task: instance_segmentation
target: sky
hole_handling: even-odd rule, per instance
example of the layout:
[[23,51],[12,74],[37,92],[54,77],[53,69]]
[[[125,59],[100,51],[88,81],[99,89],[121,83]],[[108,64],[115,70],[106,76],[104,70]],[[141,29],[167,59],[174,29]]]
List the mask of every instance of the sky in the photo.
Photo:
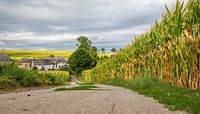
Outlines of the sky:
[[0,0],[0,49],[31,49],[38,50],[36,49],[45,50],[75,50],[77,41],[76,39],[80,36],[86,36],[94,43],[92,44],[100,48],[104,48],[108,51],[112,48],[120,49],[125,47],[133,41],[134,37],[148,30],[153,24],[155,20],[160,20],[162,17],[162,15],[165,11],[165,4],[171,6],[175,0]]

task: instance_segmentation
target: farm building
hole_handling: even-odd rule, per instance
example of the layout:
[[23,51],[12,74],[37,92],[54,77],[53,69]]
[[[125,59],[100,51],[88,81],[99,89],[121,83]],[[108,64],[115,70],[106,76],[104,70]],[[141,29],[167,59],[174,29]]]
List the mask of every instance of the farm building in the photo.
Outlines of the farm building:
[[52,58],[38,59],[28,59],[24,58],[20,60],[19,65],[20,63],[20,68],[31,69],[33,69],[33,67],[37,67],[38,70],[50,70],[54,69],[57,70],[66,65],[67,65],[67,62],[64,57],[54,57],[56,58]]
[[5,64],[9,64],[13,62],[12,60],[8,55],[0,53],[0,65]]

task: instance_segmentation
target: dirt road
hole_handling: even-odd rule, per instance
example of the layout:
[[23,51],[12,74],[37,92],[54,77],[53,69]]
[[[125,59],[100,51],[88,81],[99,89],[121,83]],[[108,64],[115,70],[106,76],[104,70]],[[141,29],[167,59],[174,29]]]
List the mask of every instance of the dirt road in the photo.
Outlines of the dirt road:
[[170,111],[156,101],[151,98],[145,97],[129,90],[118,87],[109,86],[101,85],[96,85],[99,87],[98,90],[93,90],[71,91],[65,91],[57,92],[53,90],[55,89],[37,90],[31,91],[30,94],[31,96],[28,97],[29,92],[14,93],[4,94],[0,94],[0,113],[3,114],[181,114],[184,112],[174,112]]

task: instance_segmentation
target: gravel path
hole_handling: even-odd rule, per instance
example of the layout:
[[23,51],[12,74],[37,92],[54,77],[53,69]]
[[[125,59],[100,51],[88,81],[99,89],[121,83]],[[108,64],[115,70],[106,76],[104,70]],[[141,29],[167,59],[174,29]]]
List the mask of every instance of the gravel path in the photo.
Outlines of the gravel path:
[[101,87],[96,90],[69,91],[54,92],[54,89],[36,90],[30,92],[31,96],[28,97],[29,92],[14,93],[4,94],[0,94],[0,113],[3,114],[183,114],[183,112],[177,112],[179,111],[174,112],[170,111],[156,101],[151,98],[145,97],[129,90],[118,87],[109,86],[101,85],[96,86]]

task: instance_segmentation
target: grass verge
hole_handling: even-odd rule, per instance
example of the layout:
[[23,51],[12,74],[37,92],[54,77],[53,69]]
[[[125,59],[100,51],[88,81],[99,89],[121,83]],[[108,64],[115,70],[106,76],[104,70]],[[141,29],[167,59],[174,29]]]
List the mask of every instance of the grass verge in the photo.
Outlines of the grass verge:
[[91,90],[98,87],[91,85],[86,85],[84,86],[73,87],[69,88],[63,87],[55,89],[55,91],[60,91],[73,90]]
[[125,80],[121,78],[116,78],[102,81],[101,83],[104,84],[118,86],[130,89],[135,91],[146,96],[152,97],[153,98],[159,102],[163,104],[165,104],[166,107],[171,110],[179,110],[189,112],[189,113],[200,114],[200,90],[197,89],[197,90],[185,88],[181,88],[176,86],[165,83],[158,79],[150,77],[151,76],[147,76],[143,77],[139,77],[133,80]]
[[79,83],[79,85],[94,85],[94,83],[90,82],[83,82]]

